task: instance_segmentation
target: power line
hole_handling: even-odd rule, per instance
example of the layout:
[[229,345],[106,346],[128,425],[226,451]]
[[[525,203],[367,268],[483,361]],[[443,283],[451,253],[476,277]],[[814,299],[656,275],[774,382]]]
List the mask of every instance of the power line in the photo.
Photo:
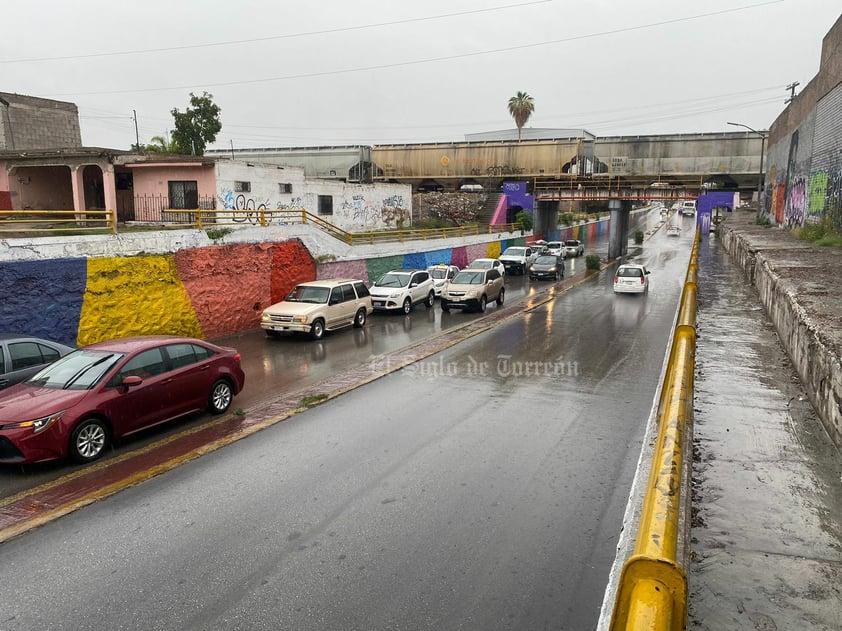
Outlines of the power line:
[[333,70],[263,78],[221,82],[150,88],[137,88],[117,90],[63,93],[51,94],[52,97],[89,96],[154,92],[178,90],[202,89],[283,81],[363,72],[403,67],[459,59],[464,59],[493,54],[504,53],[541,47],[643,30],[747,10],[783,2],[785,0],[770,0],[762,3],[733,8],[702,14],[652,23],[569,37],[559,39],[488,50],[408,61],[337,70]]
[[376,28],[443,19],[504,10],[532,5],[547,3],[554,0],[533,0],[533,1],[474,10],[414,18],[378,23],[281,35],[261,37],[254,37],[247,39],[222,41],[188,45],[121,51],[104,52],[52,57],[28,58],[5,60],[0,59],[0,64],[23,63],[68,60],[145,54],[163,52],[179,51],[212,47],[218,47],[247,44],[259,42],[298,38]]

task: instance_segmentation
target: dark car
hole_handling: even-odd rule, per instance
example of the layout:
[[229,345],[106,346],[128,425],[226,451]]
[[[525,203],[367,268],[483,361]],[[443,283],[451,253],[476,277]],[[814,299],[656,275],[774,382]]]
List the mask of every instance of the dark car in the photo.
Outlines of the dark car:
[[534,260],[528,271],[530,279],[547,279],[558,280],[565,277],[565,264],[562,256],[548,255],[541,255]]
[[73,347],[47,340],[23,335],[0,334],[0,390],[20,382],[30,377],[46,365],[73,351]]
[[230,406],[233,397],[243,389],[244,381],[239,352],[233,349],[190,338],[169,336],[144,336],[97,343],[71,352],[23,382],[9,388],[0,394],[0,463],[31,463],[69,457],[79,462],[93,461],[101,456],[111,441],[181,416],[206,409],[214,414],[224,413]]

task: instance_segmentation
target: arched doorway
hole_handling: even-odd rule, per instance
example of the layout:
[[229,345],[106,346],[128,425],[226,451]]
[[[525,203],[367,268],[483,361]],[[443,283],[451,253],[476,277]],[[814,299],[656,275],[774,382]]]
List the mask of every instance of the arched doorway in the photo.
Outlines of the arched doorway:
[[102,169],[97,165],[85,165],[83,168],[83,178],[84,208],[87,210],[105,210],[106,206],[105,201],[105,195]]

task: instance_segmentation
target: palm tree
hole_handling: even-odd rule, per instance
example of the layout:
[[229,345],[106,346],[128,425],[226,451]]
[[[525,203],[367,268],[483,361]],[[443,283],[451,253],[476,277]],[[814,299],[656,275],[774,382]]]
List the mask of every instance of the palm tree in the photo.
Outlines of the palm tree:
[[145,145],[145,149],[147,152],[158,153],[179,153],[180,149],[175,141],[161,136],[155,136],[150,139],[150,144]]
[[516,95],[510,98],[508,104],[508,108],[510,115],[514,118],[518,131],[518,140],[521,141],[522,128],[526,123],[535,109],[533,97],[524,92],[518,91]]

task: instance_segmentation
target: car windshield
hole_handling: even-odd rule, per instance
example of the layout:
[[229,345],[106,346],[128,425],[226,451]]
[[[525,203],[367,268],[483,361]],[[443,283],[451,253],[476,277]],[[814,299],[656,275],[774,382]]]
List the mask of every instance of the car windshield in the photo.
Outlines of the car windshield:
[[557,258],[554,256],[540,256],[535,260],[535,264],[540,265],[555,265],[557,262]]
[[525,248],[521,247],[511,247],[506,249],[503,253],[504,256],[523,256],[525,252]]
[[462,271],[455,276],[452,282],[454,285],[465,284],[484,284],[485,273],[481,271]]
[[549,242],[546,247],[549,249],[559,249],[563,245],[559,242]]
[[124,355],[120,353],[95,350],[77,350],[60,359],[37,373],[24,383],[31,386],[47,388],[81,390],[89,389],[96,385],[100,380]]
[[447,268],[430,268],[430,274],[433,279],[447,279],[448,270]]
[[478,259],[469,266],[473,268],[486,269],[490,269],[494,262],[490,259]]
[[386,273],[377,280],[375,284],[376,287],[405,287],[409,284],[410,276],[409,274],[402,274]]
[[286,298],[286,302],[299,302],[319,304],[327,303],[330,292],[330,288],[326,287],[320,287],[304,285],[299,285],[294,288]]
[[643,272],[640,268],[634,267],[622,267],[617,271],[617,276],[624,277],[639,277],[643,276]]
[[577,247],[578,245],[578,241],[574,240],[569,240],[564,243],[568,246]]

